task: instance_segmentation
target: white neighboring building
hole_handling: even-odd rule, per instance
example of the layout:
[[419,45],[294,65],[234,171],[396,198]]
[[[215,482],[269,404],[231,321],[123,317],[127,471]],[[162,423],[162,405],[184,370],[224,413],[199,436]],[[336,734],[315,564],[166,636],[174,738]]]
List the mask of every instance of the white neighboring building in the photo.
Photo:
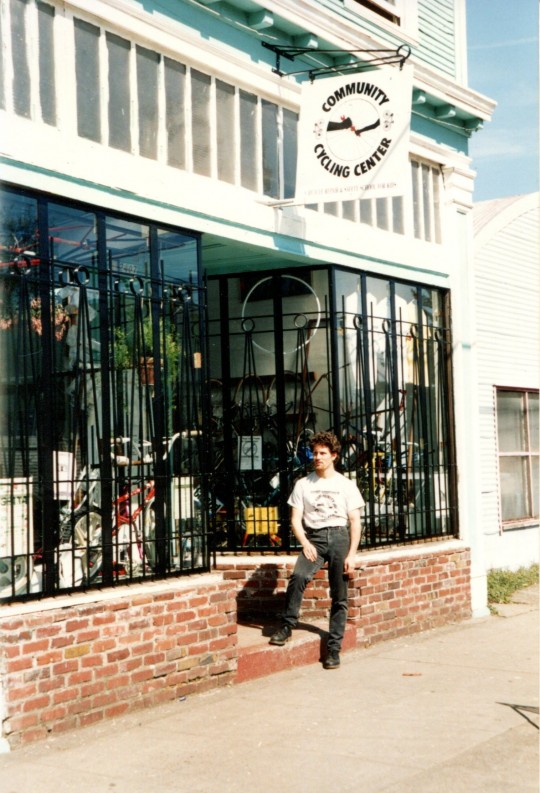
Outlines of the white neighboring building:
[[497,568],[515,569],[538,562],[539,556],[539,346],[540,334],[539,301],[540,281],[539,232],[540,204],[539,193],[477,203],[474,208],[474,279],[475,283],[481,476],[481,503],[479,513],[483,535],[486,570]]

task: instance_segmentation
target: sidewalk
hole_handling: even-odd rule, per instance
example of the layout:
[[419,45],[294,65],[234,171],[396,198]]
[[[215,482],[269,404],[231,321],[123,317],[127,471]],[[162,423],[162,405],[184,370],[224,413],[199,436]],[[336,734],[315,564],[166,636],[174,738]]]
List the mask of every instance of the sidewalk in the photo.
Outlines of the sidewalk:
[[539,651],[538,586],[517,593],[512,604],[498,607],[499,615],[450,626],[403,639],[344,653],[340,670],[324,671],[319,662],[299,667],[74,732],[0,756],[1,793],[286,793],[492,793],[538,793],[538,658]]

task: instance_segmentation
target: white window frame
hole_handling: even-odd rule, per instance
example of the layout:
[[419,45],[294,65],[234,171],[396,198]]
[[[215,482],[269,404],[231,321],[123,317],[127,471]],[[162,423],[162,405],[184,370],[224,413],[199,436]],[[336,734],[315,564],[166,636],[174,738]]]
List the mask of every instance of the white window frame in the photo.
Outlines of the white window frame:
[[346,9],[355,13],[365,15],[367,19],[382,25],[386,25],[393,26],[398,25],[408,35],[416,37],[418,33],[418,0],[395,0],[395,3],[388,0],[369,0],[373,5],[378,7],[384,12],[397,18],[398,22],[394,22],[362,5],[356,0],[341,0]]
[[[527,480],[525,484],[528,490],[527,498],[531,508],[531,512],[534,512],[533,484],[533,470],[532,461],[534,457],[538,458],[539,452],[532,449],[530,433],[531,429],[528,417],[529,411],[529,395],[538,395],[538,390],[514,387],[495,387],[494,392],[496,429],[497,469],[499,504],[500,526],[502,531],[534,525],[538,525],[539,515],[533,515],[503,520],[502,503],[501,468],[500,461],[504,458],[521,458],[527,461]],[[503,452],[499,447],[498,433],[499,422],[498,397],[500,393],[507,393],[524,396],[524,408],[522,414],[525,422],[526,442],[527,448],[522,450],[517,449]]]

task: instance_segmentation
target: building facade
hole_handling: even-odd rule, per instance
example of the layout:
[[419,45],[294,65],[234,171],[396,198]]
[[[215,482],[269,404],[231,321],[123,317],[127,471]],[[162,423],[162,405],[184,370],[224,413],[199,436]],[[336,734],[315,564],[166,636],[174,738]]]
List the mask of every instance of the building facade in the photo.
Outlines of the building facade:
[[[481,513],[486,568],[515,569],[537,563],[539,554],[538,505],[538,386],[539,382],[538,347],[540,332],[538,316],[539,198],[538,193],[478,203],[474,209],[474,267],[477,310],[477,325],[482,486]],[[524,316],[526,322],[516,322],[516,318]]]
[[[467,87],[464,0],[277,0],[263,5],[255,1],[2,0],[1,153],[1,311],[2,521],[0,583],[3,602],[31,609],[53,609],[66,595],[113,592],[124,582],[154,593],[157,581],[190,587],[214,587],[216,573],[241,558],[276,560],[295,550],[288,526],[286,499],[292,481],[310,466],[309,440],[314,431],[331,428],[343,441],[342,469],[360,485],[367,503],[361,553],[393,553],[399,566],[416,554],[424,560],[447,553],[470,556],[466,609],[486,613],[485,568],[478,529],[479,451],[473,412],[474,384],[471,217],[474,176],[467,150],[469,137],[491,116],[494,104]],[[407,187],[403,195],[303,203],[295,200],[302,83],[319,78],[319,69],[337,73],[360,60],[367,69],[413,68]]]

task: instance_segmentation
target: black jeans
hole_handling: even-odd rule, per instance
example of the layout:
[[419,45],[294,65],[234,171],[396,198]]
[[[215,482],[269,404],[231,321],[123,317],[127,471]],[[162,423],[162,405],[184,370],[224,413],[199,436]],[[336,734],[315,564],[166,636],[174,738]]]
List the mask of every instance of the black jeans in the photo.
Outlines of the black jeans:
[[307,538],[317,549],[317,561],[309,561],[303,552],[299,555],[293,572],[287,586],[285,611],[282,616],[283,624],[293,628],[297,623],[305,588],[325,562],[328,562],[328,578],[332,602],[329,626],[328,651],[340,651],[344,634],[348,609],[348,578],[344,572],[344,561],[350,548],[350,535],[347,527],[334,527],[306,531]]

